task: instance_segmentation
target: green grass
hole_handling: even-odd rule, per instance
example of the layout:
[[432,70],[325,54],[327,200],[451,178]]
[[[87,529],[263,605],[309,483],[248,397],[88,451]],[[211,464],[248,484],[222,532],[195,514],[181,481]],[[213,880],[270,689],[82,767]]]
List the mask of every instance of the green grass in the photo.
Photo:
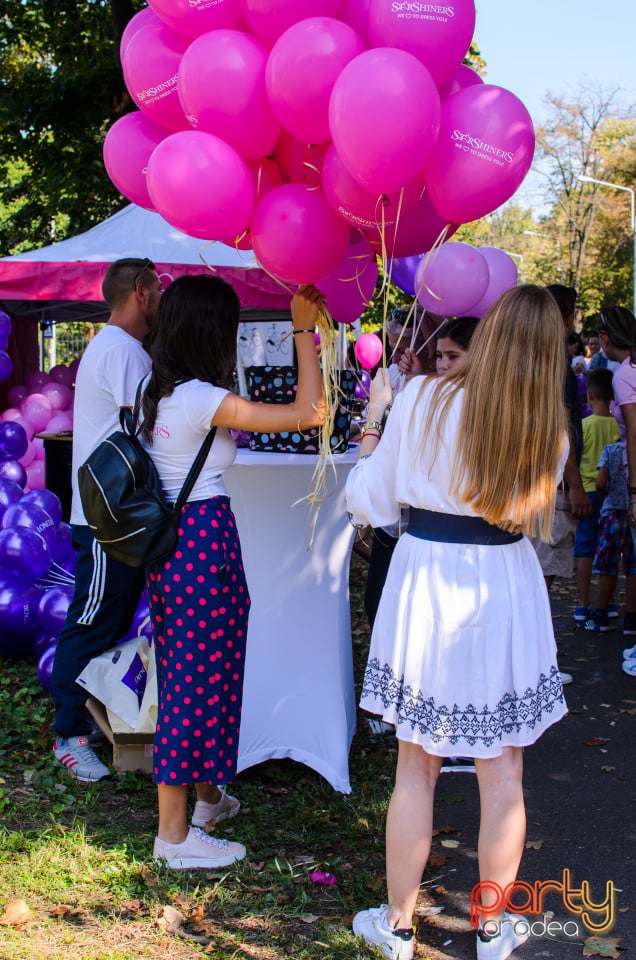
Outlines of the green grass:
[[[371,745],[364,731],[356,735],[351,755],[352,794],[338,794],[316,772],[290,761],[271,762],[241,773],[234,788],[243,803],[239,819],[219,826],[219,834],[240,839],[249,848],[246,860],[222,872],[169,872],[151,861],[156,821],[156,794],[149,776],[127,773],[101,784],[81,785],[72,780],[51,756],[53,703],[38,683],[34,661],[4,661],[0,687],[0,914],[15,900],[26,901],[31,917],[22,925],[3,925],[0,931],[0,960],[50,960],[72,957],[82,960],[132,960],[139,957],[194,957],[322,960],[326,957],[353,960],[374,956],[350,932],[351,914],[363,904],[380,902],[384,895],[384,823],[392,780],[396,748]],[[352,620],[356,682],[360,681],[369,635],[360,600],[366,565],[354,555],[352,562]],[[177,936],[162,923],[164,907],[176,907],[185,919]],[[336,875],[337,886],[319,886],[307,876],[315,867]]]

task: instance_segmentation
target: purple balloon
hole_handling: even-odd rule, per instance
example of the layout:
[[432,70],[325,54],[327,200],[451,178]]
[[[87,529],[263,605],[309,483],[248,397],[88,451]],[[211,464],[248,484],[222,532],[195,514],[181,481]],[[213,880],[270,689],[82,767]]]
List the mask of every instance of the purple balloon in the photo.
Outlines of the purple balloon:
[[57,637],[51,635],[45,631],[40,631],[33,640],[32,649],[36,661],[39,661],[44,652],[57,642]]
[[480,299],[466,311],[465,315],[470,316],[481,317],[504,292],[517,286],[518,280],[517,266],[513,258],[499,248],[491,247],[480,247],[479,251],[486,261],[489,272],[489,281],[486,291]]
[[57,525],[55,530],[56,536],[56,541],[53,553],[53,559],[57,564],[62,564],[74,554],[75,550],[72,543],[72,535],[70,525],[64,521],[60,521]]
[[415,272],[421,259],[420,255],[406,257],[393,259],[389,262],[389,266],[391,281],[408,295],[415,296]]
[[38,604],[42,594],[41,588],[14,577],[2,576],[0,580],[0,655],[9,657],[26,656],[31,652],[33,638],[39,627]]
[[359,400],[364,400],[368,398],[371,381],[370,375],[367,370],[363,370],[358,373],[357,381],[355,387],[355,397]]
[[18,460],[14,459],[10,459],[0,461],[0,479],[4,479],[14,481],[23,489],[26,484],[27,478],[26,470]]
[[24,399],[28,396],[29,392],[28,387],[22,384],[18,384],[11,387],[8,392],[7,397],[8,403],[12,406],[18,407]]
[[42,629],[57,637],[60,633],[65,622],[67,612],[74,593],[71,589],[64,587],[52,587],[44,592],[39,602],[38,609],[38,615]]
[[[23,426],[18,421],[2,421],[0,424],[0,456],[7,459],[19,460],[26,453],[28,446],[28,439],[27,434]],[[2,380],[1,371],[1,355],[0,358],[0,380]]]
[[30,491],[23,496],[21,501],[22,505],[33,504],[39,507],[47,513],[53,521],[54,525],[58,525],[62,518],[62,506],[60,498],[52,491],[46,488],[39,489]]
[[37,673],[39,681],[43,688],[50,693],[52,689],[52,676],[57,644],[55,643],[43,652],[38,662]]
[[4,340],[0,339],[0,358],[0,381],[6,380],[11,374],[13,370],[13,364],[11,358],[6,352],[4,348],[7,344]]
[[36,580],[44,576],[49,569],[51,562],[51,552],[44,538],[38,533],[25,527],[4,528],[0,532],[0,565],[6,571],[24,580]]
[[21,501],[9,507],[5,512],[2,518],[2,528],[23,527],[34,531],[43,537],[52,553],[55,547],[55,524],[49,514],[36,503],[24,503],[24,496]]
[[23,497],[23,491],[19,484],[13,480],[9,479],[0,479],[0,521],[7,508],[16,503]]
[[78,557],[78,553],[74,550],[72,554],[65,560],[60,562],[60,566],[68,573],[74,576],[77,564]]

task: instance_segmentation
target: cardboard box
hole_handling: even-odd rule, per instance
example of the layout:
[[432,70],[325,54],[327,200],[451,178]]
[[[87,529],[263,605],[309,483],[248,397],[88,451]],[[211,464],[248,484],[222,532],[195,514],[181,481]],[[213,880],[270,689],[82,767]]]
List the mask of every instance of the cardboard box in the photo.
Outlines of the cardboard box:
[[145,773],[152,773],[153,749],[154,734],[146,732],[142,733],[133,731],[122,723],[120,728],[111,726],[111,720],[105,706],[94,697],[90,695],[86,704],[88,710],[112,746],[112,765],[118,771],[139,771]]

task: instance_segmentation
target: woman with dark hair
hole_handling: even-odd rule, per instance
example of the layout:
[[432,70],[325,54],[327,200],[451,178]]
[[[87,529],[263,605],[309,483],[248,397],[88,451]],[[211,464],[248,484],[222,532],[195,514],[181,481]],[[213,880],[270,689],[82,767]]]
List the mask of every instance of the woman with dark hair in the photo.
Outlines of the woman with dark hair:
[[[153,856],[174,869],[223,867],[245,856],[244,845],[215,838],[199,828],[237,814],[241,804],[223,789],[236,775],[246,638],[250,600],[241,558],[240,542],[222,473],[234,463],[236,447],[229,430],[280,432],[320,425],[323,420],[322,378],[314,343],[314,327],[324,297],[314,286],[300,287],[292,299],[291,309],[298,362],[298,391],[289,405],[251,402],[232,393],[240,304],[235,290],[220,277],[185,276],[173,282],[162,296],[150,347],[152,368],[143,390],[141,437],[158,470],[168,501],[175,501],[200,445],[212,426],[218,428],[211,449],[182,513],[177,548],[168,558],[148,568],[147,579],[158,679],[158,713],[154,744],[154,780],[158,787],[159,823]],[[195,785],[197,799],[190,830],[187,821],[188,786]]]

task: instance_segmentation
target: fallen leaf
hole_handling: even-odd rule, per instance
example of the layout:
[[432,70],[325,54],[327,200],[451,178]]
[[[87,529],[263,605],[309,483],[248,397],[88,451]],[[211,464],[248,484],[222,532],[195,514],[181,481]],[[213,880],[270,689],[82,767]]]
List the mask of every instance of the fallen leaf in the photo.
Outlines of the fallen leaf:
[[367,830],[369,829],[369,823],[367,819],[365,818],[360,818],[362,817],[358,818],[358,825],[362,827]]
[[530,849],[539,849],[543,846],[544,840],[526,840],[525,844],[525,848]]
[[441,839],[441,846],[448,848],[457,848],[459,845],[459,841],[455,839]]
[[268,793],[272,795],[284,795],[288,793],[288,789],[284,787],[274,786],[269,786],[265,788]]
[[302,914],[299,918],[301,921],[307,924],[311,924],[319,921],[320,917],[316,915],[310,914]]
[[613,766],[603,766],[602,765],[601,770],[605,772],[614,772],[617,768]]
[[27,903],[24,900],[18,899],[8,901],[4,912],[0,917],[0,925],[19,927],[28,922],[32,917],[31,911]]
[[584,741],[584,745],[591,746],[601,746],[606,743],[611,741],[608,738],[595,737],[597,738],[591,738],[590,740]]
[[263,870],[265,866],[265,861],[261,861],[257,862],[250,862],[250,868],[255,872],[259,872]]
[[615,959],[620,957],[620,951],[622,948],[618,945],[622,942],[620,938],[607,938],[592,936],[585,940],[583,948],[583,956],[598,956],[611,958]]
[[419,907],[415,911],[417,915],[427,917],[431,917],[439,915],[442,912],[444,908],[440,906],[425,906]]
[[459,832],[458,828],[454,827],[445,827],[441,828],[437,828],[432,831],[432,836],[434,837],[440,834],[460,833]]
[[67,905],[56,905],[51,911],[51,915],[57,917],[62,917],[66,915],[71,912],[71,908]]
[[162,916],[157,919],[157,924],[165,929],[172,934],[176,934],[185,920],[184,916],[179,910],[167,904],[163,909]]
[[436,854],[431,854],[428,859],[428,865],[438,867],[446,865],[449,861],[449,857],[444,855]]

